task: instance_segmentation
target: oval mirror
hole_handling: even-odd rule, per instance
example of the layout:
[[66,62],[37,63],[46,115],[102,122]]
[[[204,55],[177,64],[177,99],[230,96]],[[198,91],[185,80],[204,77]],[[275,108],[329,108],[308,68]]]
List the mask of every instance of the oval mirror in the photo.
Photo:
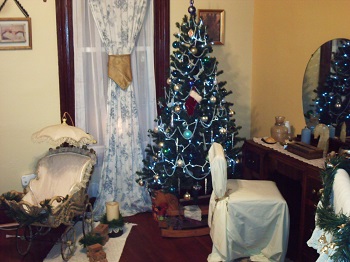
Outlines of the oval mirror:
[[350,128],[350,40],[341,38],[331,40],[325,43],[313,53],[307,65],[304,76],[302,90],[303,110],[306,123],[312,129],[315,124],[319,122],[336,127],[336,134],[339,134],[342,123],[346,122],[349,130]]

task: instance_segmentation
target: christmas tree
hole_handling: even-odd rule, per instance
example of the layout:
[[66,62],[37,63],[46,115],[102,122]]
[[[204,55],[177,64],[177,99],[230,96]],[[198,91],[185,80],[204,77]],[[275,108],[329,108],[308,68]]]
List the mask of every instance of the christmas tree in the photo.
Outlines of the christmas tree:
[[180,32],[173,35],[177,38],[173,43],[174,50],[170,57],[170,73],[165,90],[165,97],[160,99],[158,103],[162,111],[156,120],[157,126],[149,131],[154,143],[146,148],[147,158],[143,160],[144,164],[142,171],[138,172],[138,183],[152,189],[160,189],[188,199],[193,195],[209,194],[211,190],[210,166],[208,159],[208,152],[213,141],[219,143],[224,147],[228,165],[228,173],[233,175],[241,150],[237,143],[243,139],[236,136],[240,127],[236,126],[233,118],[234,112],[230,108],[234,104],[226,101],[226,96],[232,93],[224,88],[226,82],[218,81],[218,76],[224,72],[218,70],[218,63],[215,57],[209,56],[213,51],[210,40],[202,20],[196,21],[196,10],[192,3],[189,8],[190,17],[185,15],[181,24],[175,23]]
[[345,40],[337,41],[336,51],[332,52],[331,64],[331,68],[324,84],[318,87],[315,91],[318,94],[315,100],[315,108],[316,112],[319,116],[319,122],[328,125],[333,125],[336,129],[336,134],[339,135],[342,123],[345,122],[348,128],[350,125],[350,41]]

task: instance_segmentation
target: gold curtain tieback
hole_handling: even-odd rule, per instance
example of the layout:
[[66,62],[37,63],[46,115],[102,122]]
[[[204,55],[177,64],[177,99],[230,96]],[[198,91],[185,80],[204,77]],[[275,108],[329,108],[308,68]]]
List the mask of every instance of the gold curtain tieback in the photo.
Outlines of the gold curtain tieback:
[[[219,202],[228,198],[229,196],[229,190],[227,190],[224,195],[225,196],[220,197],[222,198],[217,198],[216,196],[215,200],[215,204],[214,208],[212,212],[212,216],[211,225],[212,227],[214,219],[214,215],[218,202]],[[226,204],[226,210],[227,208],[227,202]]]
[[215,201],[218,202],[223,200],[229,197],[229,193],[228,190],[227,190],[224,195],[225,196],[223,196],[220,198],[215,198]]
[[125,55],[109,55],[108,60],[108,76],[115,82],[124,90],[130,85],[132,81],[131,60],[131,56],[132,55],[129,54]]

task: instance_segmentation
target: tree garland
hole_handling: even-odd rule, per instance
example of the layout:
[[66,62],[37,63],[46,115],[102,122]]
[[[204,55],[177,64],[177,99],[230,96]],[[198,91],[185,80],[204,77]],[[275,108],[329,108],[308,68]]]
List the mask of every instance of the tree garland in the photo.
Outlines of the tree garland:
[[[327,161],[325,169],[321,170],[321,175],[323,182],[323,186],[324,186],[320,201],[321,205],[318,206],[316,212],[317,216],[316,225],[333,236],[332,243],[328,243],[327,248],[333,249],[334,253],[330,257],[332,260],[342,262],[348,262],[350,259],[350,217],[342,213],[335,214],[332,202],[333,195],[333,187],[334,179],[338,169],[342,168],[350,174],[350,160],[342,156],[335,156]],[[323,241],[322,236],[319,241]],[[327,253],[327,250],[323,251]]]

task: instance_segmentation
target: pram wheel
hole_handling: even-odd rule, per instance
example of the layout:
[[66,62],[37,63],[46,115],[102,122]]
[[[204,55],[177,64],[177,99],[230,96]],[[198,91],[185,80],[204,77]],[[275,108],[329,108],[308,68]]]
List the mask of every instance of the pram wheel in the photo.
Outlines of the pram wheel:
[[76,249],[76,234],[75,230],[73,226],[68,226],[63,234],[62,233],[61,240],[61,254],[62,258],[64,261],[68,261],[74,254]]
[[93,229],[93,222],[94,224],[93,218],[93,214],[92,207],[91,203],[88,203],[86,206],[85,210],[83,214],[82,221],[82,225],[83,235],[89,234]]
[[32,229],[30,225],[26,225],[28,226],[22,226],[17,228],[16,233],[16,247],[19,254],[23,256],[26,255],[29,251],[31,247],[33,234],[32,231]]

